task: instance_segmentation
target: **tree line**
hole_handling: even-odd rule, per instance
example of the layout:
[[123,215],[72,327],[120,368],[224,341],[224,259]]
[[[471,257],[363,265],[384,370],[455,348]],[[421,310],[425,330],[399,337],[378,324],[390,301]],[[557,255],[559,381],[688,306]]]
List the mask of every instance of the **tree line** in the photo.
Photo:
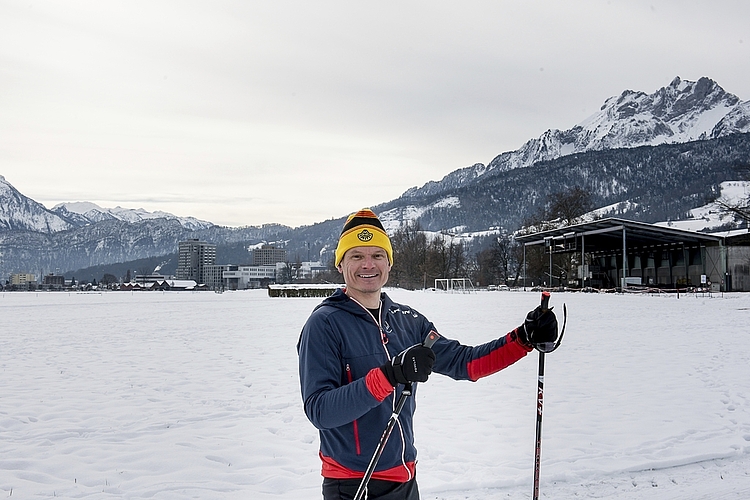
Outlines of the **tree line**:
[[[409,289],[421,289],[434,287],[436,279],[470,278],[474,286],[503,285],[519,285],[524,271],[524,248],[507,232],[503,231],[469,241],[460,238],[448,232],[432,232],[424,230],[417,219],[403,225],[390,236],[394,252],[394,261],[388,285]],[[591,194],[582,187],[576,187],[551,194],[536,212],[524,221],[524,227],[535,232],[578,223],[581,215],[591,211],[593,204]],[[550,279],[546,274],[548,266],[544,255],[535,248],[526,253],[526,272],[529,282],[541,283]],[[317,275],[313,282],[341,282],[341,276],[330,261],[328,272]]]

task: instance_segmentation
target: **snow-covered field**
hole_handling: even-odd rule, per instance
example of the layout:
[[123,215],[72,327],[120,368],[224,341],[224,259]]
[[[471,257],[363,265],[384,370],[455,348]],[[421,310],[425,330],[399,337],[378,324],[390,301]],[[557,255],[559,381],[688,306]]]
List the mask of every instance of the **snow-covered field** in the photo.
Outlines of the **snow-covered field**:
[[[268,298],[265,291],[227,293],[123,292],[97,294],[7,293],[0,295],[0,496],[9,498],[320,499],[316,431],[304,416],[299,392],[295,346],[301,326],[319,299]],[[557,312],[566,301],[570,315],[564,346],[547,357],[541,486],[542,498],[687,499],[750,498],[750,293],[706,296],[652,296],[569,294],[552,294]],[[525,499],[531,497],[535,415],[537,355],[533,354],[505,371],[476,383],[458,382],[436,375],[419,387],[416,432],[420,453],[419,480],[423,500]],[[540,300],[537,292],[487,292],[462,295],[389,290],[394,300],[412,305],[433,320],[443,334],[471,344],[484,342],[515,327]]]

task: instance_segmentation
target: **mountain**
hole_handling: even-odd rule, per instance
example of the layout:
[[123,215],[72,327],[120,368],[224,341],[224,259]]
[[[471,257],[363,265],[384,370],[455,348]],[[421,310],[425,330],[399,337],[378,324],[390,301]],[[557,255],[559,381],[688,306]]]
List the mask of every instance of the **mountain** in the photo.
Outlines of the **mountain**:
[[550,129],[537,138],[530,140],[517,150],[500,154],[487,165],[480,163],[454,171],[439,181],[429,182],[419,188],[412,188],[404,193],[403,197],[415,197],[442,193],[459,187],[497,171],[505,171],[529,166],[541,161],[548,161],[575,153],[680,143],[724,137],[732,134],[750,132],[750,101],[743,102],[736,96],[725,91],[714,80],[704,77],[693,83],[676,77],[670,84],[651,94],[626,89],[621,95],[608,98],[599,111],[569,130]]
[[[243,242],[257,243],[267,241],[276,241],[279,233],[291,228],[275,224],[255,227],[229,228],[215,225],[201,230],[191,230],[182,226],[177,219],[148,219],[139,223],[131,223],[116,219],[109,219],[101,222],[54,233],[26,230],[16,230],[0,231],[0,276],[4,281],[10,273],[23,272],[39,275],[51,272],[64,272],[106,264],[142,259],[149,257],[162,256],[176,252],[180,241],[195,238],[235,248]],[[250,258],[249,250],[244,252],[245,259],[236,263],[248,263]],[[236,250],[233,256],[239,259],[243,254]]]
[[147,220],[158,219],[177,220],[185,229],[196,230],[207,229],[215,224],[200,220],[193,217],[179,217],[169,213],[161,211],[149,212],[141,208],[137,209],[127,209],[119,207],[113,208],[103,208],[91,202],[72,202],[57,204],[50,210],[61,218],[68,221],[76,227],[93,224],[107,220],[119,220],[131,223],[139,223]]
[[51,272],[63,272],[105,264],[135,260],[170,254],[176,251],[179,241],[196,238],[218,243],[227,247],[225,253],[239,259],[244,256],[243,264],[249,262],[250,254],[246,249],[243,254],[244,242],[258,243],[275,239],[277,234],[290,229],[286,226],[271,224],[255,227],[226,228],[190,217],[178,217],[165,212],[148,212],[142,209],[133,210],[120,208],[106,209],[89,202],[66,203],[55,206],[52,210],[18,192],[4,177],[0,176],[0,279],[5,280],[10,273],[29,272],[38,276]]
[[[606,101],[599,112],[568,131],[551,130],[517,150],[500,154],[487,165],[479,164],[456,171],[439,181],[406,191],[401,197],[373,207],[391,233],[408,221],[417,220],[425,230],[464,234],[466,242],[476,235],[517,230],[526,219],[543,208],[549,197],[579,187],[589,192],[599,214],[650,222],[689,219],[691,210],[716,200],[722,191],[722,183],[741,179],[740,168],[750,164],[750,104],[728,93],[707,77],[691,83],[677,78],[654,94],[627,91]],[[59,204],[51,210],[19,193],[0,176],[0,277],[5,278],[12,272],[29,272],[37,275],[52,271],[64,272],[129,261],[168,261],[182,239],[196,238],[217,244],[217,256],[223,256],[219,263],[249,263],[251,246],[267,242],[286,248],[289,260],[330,260],[344,217],[296,228],[279,225],[231,228],[164,213],[119,208],[107,209],[85,202]]]
[[15,230],[33,231],[49,234],[81,227],[110,220],[117,220],[135,224],[154,219],[176,220],[182,227],[191,230],[202,230],[212,227],[213,223],[190,217],[179,217],[163,211],[149,212],[143,209],[103,208],[90,202],[61,203],[50,209],[21,193],[0,174],[0,231]]
[[68,229],[75,227],[70,222],[49,210],[41,204],[25,196],[15,189],[4,177],[0,174],[0,231],[15,230],[33,231],[44,233],[51,233]]
[[497,169],[458,187],[435,194],[411,194],[373,208],[391,232],[408,220],[418,220],[424,229],[435,231],[447,230],[452,233],[475,232],[494,227],[513,231],[532,215],[543,208],[549,196],[579,187],[587,190],[595,207],[609,207],[603,214],[647,222],[686,218],[691,210],[719,197],[721,182],[735,180],[741,175],[737,168],[750,164],[750,134],[735,134],[726,137],[676,144],[584,152],[538,162],[530,166],[508,170]]

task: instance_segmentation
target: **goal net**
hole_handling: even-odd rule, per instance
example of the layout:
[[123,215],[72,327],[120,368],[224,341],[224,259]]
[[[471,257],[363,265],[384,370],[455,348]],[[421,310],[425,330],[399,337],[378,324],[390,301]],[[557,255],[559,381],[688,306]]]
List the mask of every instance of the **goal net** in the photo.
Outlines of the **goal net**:
[[455,293],[469,293],[474,290],[473,284],[469,278],[449,278],[447,279],[435,279],[435,289],[437,290]]

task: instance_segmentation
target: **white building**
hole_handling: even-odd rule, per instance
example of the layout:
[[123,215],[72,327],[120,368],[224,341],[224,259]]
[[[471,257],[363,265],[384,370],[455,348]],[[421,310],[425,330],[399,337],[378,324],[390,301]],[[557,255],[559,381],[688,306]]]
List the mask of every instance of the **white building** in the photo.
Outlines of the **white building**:
[[298,279],[308,279],[312,278],[328,269],[322,262],[301,262],[296,274]]
[[224,271],[223,276],[226,285],[226,289],[233,290],[239,290],[249,288],[259,288],[264,281],[275,281],[277,265],[262,265],[258,266],[248,265],[234,266],[237,270],[230,270]]

